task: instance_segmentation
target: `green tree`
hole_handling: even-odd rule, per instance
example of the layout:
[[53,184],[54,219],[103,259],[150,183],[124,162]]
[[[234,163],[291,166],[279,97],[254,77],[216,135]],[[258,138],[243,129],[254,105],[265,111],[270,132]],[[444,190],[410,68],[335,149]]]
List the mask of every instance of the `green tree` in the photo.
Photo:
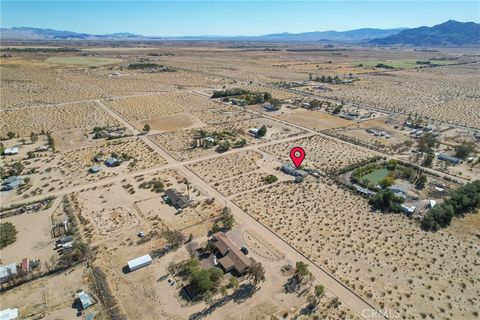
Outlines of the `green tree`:
[[24,167],[22,163],[20,162],[15,162],[11,167],[10,174],[16,176],[21,175],[21,174],[24,169]]
[[395,170],[398,164],[398,161],[393,159],[392,159],[387,162],[387,169],[393,171],[391,170]]
[[4,223],[0,223],[0,249],[2,249],[8,245],[16,241],[16,237],[17,231],[14,225],[10,222],[2,222]]
[[229,286],[235,290],[239,288],[239,282],[238,278],[234,277],[231,277],[229,281]]
[[13,139],[16,135],[16,134],[12,132],[8,132],[7,135],[8,139]]
[[316,285],[314,289],[314,293],[317,298],[320,298],[324,293],[324,287],[321,285]]
[[30,135],[31,143],[33,144],[37,142],[38,140],[38,135],[33,132],[32,131]]
[[455,153],[457,157],[464,159],[468,157],[471,153],[475,152],[476,148],[475,149],[475,144],[471,142],[465,142],[458,146],[455,146]]
[[260,282],[264,282],[265,280],[265,270],[260,262],[254,262],[250,267],[247,272],[247,278],[248,278],[256,285]]
[[151,129],[149,124],[145,124],[143,128],[143,131],[148,133],[150,130]]
[[218,145],[216,150],[219,152],[224,152],[228,150],[229,150],[230,146],[230,145],[229,141],[225,140],[223,141],[221,141]]
[[392,185],[394,181],[394,178],[391,176],[386,176],[386,177],[381,180],[380,179],[379,185],[383,187],[387,187]]
[[435,157],[435,153],[434,152],[431,148],[427,150],[427,153],[422,164],[423,166],[430,167],[432,164]]
[[404,200],[400,197],[398,197],[389,189],[382,189],[369,199],[369,204],[376,209],[380,210],[384,212],[390,211],[391,212],[400,212],[401,208],[401,204]]
[[303,280],[305,277],[311,274],[308,268],[308,264],[305,263],[301,261],[297,261],[299,262],[296,262],[295,273],[296,276]]
[[421,137],[421,138],[418,144],[418,148],[420,152],[424,153],[435,147],[435,146],[437,143],[436,137],[431,134],[432,133],[428,133]]
[[257,135],[259,137],[264,137],[266,135],[267,129],[265,125],[264,125],[258,130]]
[[337,114],[341,112],[343,106],[341,105],[337,105],[339,106],[336,106],[332,113],[335,114]]
[[416,181],[415,184],[418,189],[423,189],[425,186],[428,180],[427,176],[425,174],[421,174]]
[[231,209],[227,207],[224,207],[222,215],[222,221],[223,225],[226,230],[230,230],[232,229],[234,224],[235,224],[235,219],[232,213],[231,214]]

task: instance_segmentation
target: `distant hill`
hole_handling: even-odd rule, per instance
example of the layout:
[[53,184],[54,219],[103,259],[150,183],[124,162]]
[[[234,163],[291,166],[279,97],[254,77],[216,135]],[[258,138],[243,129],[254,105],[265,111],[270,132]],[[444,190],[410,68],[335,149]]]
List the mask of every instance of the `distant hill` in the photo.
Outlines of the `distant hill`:
[[320,31],[300,33],[286,33],[272,34],[257,36],[217,36],[213,35],[197,36],[157,37],[151,37],[127,33],[117,33],[102,35],[97,35],[67,31],[61,31],[50,29],[45,29],[25,27],[16,27],[12,28],[2,28],[0,31],[2,40],[189,40],[212,41],[254,41],[287,42],[295,41],[298,42],[316,42],[320,41],[345,43],[343,42],[356,43],[365,42],[374,38],[385,37],[399,33],[406,28],[386,29],[380,29],[366,28],[340,32],[338,31]]
[[70,31],[62,31],[50,29],[46,29],[26,27],[15,27],[10,29],[6,28],[0,29],[1,38],[4,40],[99,40],[103,39],[107,40],[112,39],[112,40],[131,39],[139,39],[143,38],[142,36],[129,33],[117,33],[102,35],[95,35],[84,33],[78,33]]
[[374,39],[368,42],[371,44],[382,45],[401,45],[424,46],[476,46],[480,45],[480,24],[472,22],[460,22],[452,20],[447,21],[447,22],[430,27],[422,27],[409,29],[402,31],[395,35],[391,35],[384,38]]

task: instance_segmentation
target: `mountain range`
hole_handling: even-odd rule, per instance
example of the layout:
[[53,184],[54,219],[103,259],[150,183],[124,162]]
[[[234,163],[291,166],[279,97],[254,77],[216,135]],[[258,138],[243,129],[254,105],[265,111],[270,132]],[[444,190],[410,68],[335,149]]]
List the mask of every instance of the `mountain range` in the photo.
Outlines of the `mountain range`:
[[171,40],[194,41],[252,41],[275,42],[309,42],[342,43],[377,45],[400,45],[423,46],[476,46],[480,44],[480,25],[473,22],[460,22],[451,20],[444,23],[431,27],[382,29],[366,28],[344,31],[319,31],[300,33],[281,33],[256,36],[223,36],[219,35],[191,36],[173,36],[169,37],[155,36],[144,36],[126,32],[100,35],[37,28],[25,27],[1,28],[0,33],[2,41],[11,40],[15,41],[42,40],[107,40],[130,41],[167,41]]
[[388,36],[384,38],[374,39],[369,41],[370,44],[381,45],[402,45],[425,46],[476,46],[480,45],[480,24],[469,22],[464,23],[452,20],[447,21],[447,22],[430,27],[422,27],[404,30],[396,34]]

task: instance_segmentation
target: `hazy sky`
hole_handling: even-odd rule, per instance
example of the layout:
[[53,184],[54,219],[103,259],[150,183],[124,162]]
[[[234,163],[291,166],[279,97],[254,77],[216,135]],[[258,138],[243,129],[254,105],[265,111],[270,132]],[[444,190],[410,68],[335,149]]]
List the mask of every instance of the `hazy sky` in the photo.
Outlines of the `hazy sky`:
[[27,26],[99,34],[119,32],[129,32],[145,35],[255,35],[273,33],[336,30],[340,31],[366,27],[383,28],[429,26],[450,20],[469,21],[480,22],[480,1],[416,1],[412,0],[408,1],[304,1],[9,1],[1,0],[1,27]]

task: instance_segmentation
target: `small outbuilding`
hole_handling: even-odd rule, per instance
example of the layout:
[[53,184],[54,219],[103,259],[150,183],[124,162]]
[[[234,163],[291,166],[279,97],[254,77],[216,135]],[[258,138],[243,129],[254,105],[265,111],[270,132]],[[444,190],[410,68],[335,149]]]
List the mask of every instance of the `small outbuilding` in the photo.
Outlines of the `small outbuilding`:
[[90,168],[89,171],[90,173],[95,174],[93,173],[97,173],[101,170],[100,166],[94,166]]
[[10,148],[6,148],[4,151],[4,155],[14,155],[18,154],[19,148],[17,147],[14,147]]
[[109,167],[116,167],[121,165],[121,161],[118,159],[114,157],[110,157],[104,161],[104,164]]
[[24,178],[20,176],[11,176],[3,181],[1,190],[4,191],[9,191],[14,189],[18,187],[24,183]]
[[129,261],[128,262],[128,267],[130,271],[131,272],[151,264],[152,260],[151,256],[148,254],[143,256],[142,256]]
[[19,313],[18,308],[9,308],[0,311],[0,320],[11,320],[18,319],[19,315]]
[[8,281],[9,279],[17,274],[17,266],[15,263],[11,263],[11,264],[0,266],[0,283],[2,283]]
[[92,305],[92,301],[89,295],[83,291],[82,290],[79,294],[78,292],[78,303],[82,310],[84,310],[91,306]]
[[450,156],[446,154],[441,153],[437,155],[437,158],[440,160],[449,162],[454,165],[455,165],[459,164],[461,160],[458,158],[451,156]]

